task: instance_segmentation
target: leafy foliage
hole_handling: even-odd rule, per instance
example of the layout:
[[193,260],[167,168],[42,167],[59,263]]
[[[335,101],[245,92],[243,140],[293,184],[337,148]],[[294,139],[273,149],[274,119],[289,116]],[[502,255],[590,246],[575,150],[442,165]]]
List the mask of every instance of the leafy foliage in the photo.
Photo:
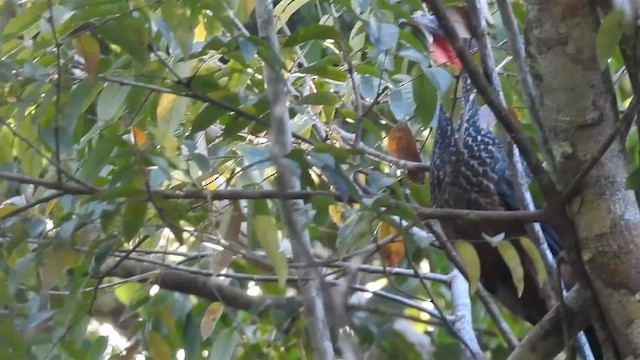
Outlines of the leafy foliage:
[[[387,151],[386,137],[396,123],[404,121],[426,149],[421,155],[428,157],[430,124],[439,103],[450,105],[453,80],[448,70],[434,66],[443,55],[440,51],[432,58],[422,34],[409,25],[412,13],[422,8],[420,1],[372,1],[284,0],[277,3],[280,55],[270,50],[254,29],[253,1],[103,0],[32,1],[0,4],[1,53],[0,166],[0,182],[0,358],[130,359],[139,354],[155,359],[309,358],[310,352],[298,304],[294,298],[296,283],[287,280],[297,272],[276,195],[274,169],[269,153],[269,105],[262,68],[267,64],[284,70],[295,146],[285,164],[302,183],[306,227],[317,251],[343,275],[341,262],[357,257],[379,266],[375,242],[397,231],[404,242],[391,249],[389,265],[447,273],[447,257],[398,225],[416,224],[418,219],[412,204],[431,206],[427,187],[404,182],[392,165],[374,154]],[[445,328],[418,308],[350,293],[354,305],[366,302],[367,308],[354,308],[352,324],[365,351],[380,351],[398,358],[426,358],[432,349],[438,358],[457,356],[459,350]],[[409,277],[363,274],[367,280],[386,280],[381,291],[450,309],[448,287]],[[169,290],[158,286],[169,275],[160,269],[212,278],[248,296],[247,306],[224,302],[219,294],[192,296],[186,293],[196,284],[179,284]],[[498,354],[507,349],[481,307],[474,302],[474,312],[484,346]],[[508,76],[503,84],[510,107],[522,104],[517,84]],[[123,275],[116,270],[134,261],[157,267],[154,272]],[[461,251],[475,289],[480,265],[476,255]],[[601,45],[600,55],[614,68],[621,66],[609,46]],[[259,300],[270,297],[289,300],[278,306],[267,306]],[[367,153],[339,134],[356,134]],[[527,326],[511,318],[515,332],[522,334]],[[617,35],[603,29],[602,44]],[[404,316],[413,320],[408,325],[389,318]],[[515,64],[507,63],[504,71],[515,71]],[[498,49],[500,62],[509,54]]]

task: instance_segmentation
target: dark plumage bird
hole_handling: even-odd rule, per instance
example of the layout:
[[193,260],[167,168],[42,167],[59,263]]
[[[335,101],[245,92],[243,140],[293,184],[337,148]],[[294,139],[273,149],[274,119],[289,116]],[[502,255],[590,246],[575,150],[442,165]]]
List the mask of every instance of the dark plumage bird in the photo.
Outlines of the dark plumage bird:
[[[480,122],[479,109],[474,99],[474,91],[467,77],[463,76],[463,91],[461,103],[462,113],[460,122],[455,126],[444,110],[440,106],[437,121],[430,176],[431,191],[433,202],[435,207],[480,210],[521,210],[518,205],[507,156],[502,144],[496,137],[492,131]],[[484,239],[483,234],[494,236],[504,232],[506,240],[526,235],[525,227],[519,223],[496,223],[489,221],[476,222],[456,220],[454,221],[441,221],[445,233],[450,240],[464,239],[472,242],[478,254],[481,264],[481,283],[505,306],[513,313],[532,323],[538,322],[547,312],[544,295],[536,280],[536,273],[530,258],[518,242],[512,242],[519,254],[523,264],[524,274],[524,291],[519,298],[509,269],[496,248]],[[552,251],[558,253],[559,247],[557,239],[549,228],[543,227]]]

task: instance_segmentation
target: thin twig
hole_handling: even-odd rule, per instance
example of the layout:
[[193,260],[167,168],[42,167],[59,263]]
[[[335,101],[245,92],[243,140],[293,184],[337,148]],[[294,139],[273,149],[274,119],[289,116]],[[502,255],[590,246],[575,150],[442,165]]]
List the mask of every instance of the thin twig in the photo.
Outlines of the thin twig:
[[18,215],[35,207],[41,204],[46,203],[53,200],[65,195],[65,192],[61,191],[58,191],[43,197],[28,204],[22,206],[0,217],[0,221],[3,221],[11,217]]

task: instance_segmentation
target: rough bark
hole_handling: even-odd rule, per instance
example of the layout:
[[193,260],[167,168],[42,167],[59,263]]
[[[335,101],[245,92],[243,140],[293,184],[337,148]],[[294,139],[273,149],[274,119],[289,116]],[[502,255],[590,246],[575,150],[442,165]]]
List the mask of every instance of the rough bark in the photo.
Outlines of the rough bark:
[[[527,4],[528,28],[528,55],[533,77],[538,88],[541,117],[546,129],[557,170],[557,181],[561,188],[567,188],[581,168],[591,159],[597,156],[599,147],[615,129],[618,117],[612,85],[608,73],[600,71],[595,50],[595,38],[599,24],[596,13],[589,2],[576,0],[553,1],[549,0],[528,0]],[[627,173],[622,143],[617,138],[594,168],[584,179],[576,194],[567,205],[566,211],[572,221],[577,240],[575,244],[567,244],[584,265],[621,358],[640,358],[640,304],[637,297],[640,291],[640,213],[632,192],[625,189]]]

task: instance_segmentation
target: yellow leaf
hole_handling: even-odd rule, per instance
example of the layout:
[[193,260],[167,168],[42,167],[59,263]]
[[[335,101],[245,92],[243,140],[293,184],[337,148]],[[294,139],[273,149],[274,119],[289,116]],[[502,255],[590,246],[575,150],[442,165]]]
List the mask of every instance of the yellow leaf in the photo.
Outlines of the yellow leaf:
[[283,0],[276,5],[274,11],[275,16],[276,14],[276,29],[274,30],[279,30],[289,19],[292,15],[304,5],[310,1],[308,0]]
[[156,114],[159,124],[166,122],[165,120],[170,116],[173,108],[178,98],[175,94],[164,93],[160,95],[160,96],[156,110]]
[[275,221],[273,217],[266,215],[256,215],[253,219],[254,223],[255,235],[260,245],[265,251],[275,271],[278,278],[278,283],[281,288],[283,288],[286,282],[288,275],[288,267],[287,260],[284,253],[281,251],[279,241],[277,235],[277,229]]
[[171,359],[171,349],[165,341],[162,336],[155,332],[150,332],[148,340],[149,351],[152,359],[157,360],[167,360]]
[[59,279],[63,276],[65,271],[73,266],[76,260],[76,252],[71,248],[57,249],[47,254],[43,265],[40,269],[41,275],[42,289],[47,290],[51,289]]
[[332,204],[328,206],[328,211],[330,216],[332,220],[336,225],[340,225],[344,224],[344,222],[342,218],[342,215],[344,211],[344,206],[339,203],[335,203],[337,204]]
[[19,208],[19,206],[15,204],[10,203],[7,203],[0,205],[0,217],[2,217]]
[[125,305],[129,305],[132,301],[136,293],[141,289],[142,285],[138,283],[129,282],[131,283],[126,283],[121,286],[115,287],[114,293],[116,297],[121,303]]
[[144,131],[139,128],[135,126],[131,128],[132,134],[136,147],[139,148],[143,147],[148,141],[148,137],[145,133]]
[[[390,242],[382,246],[380,250],[383,264],[388,267],[396,267],[405,255],[405,244],[402,236],[398,235]],[[386,222],[380,222],[378,229],[378,239],[380,241],[398,232],[395,228]]]
[[78,52],[84,59],[84,68],[87,73],[89,77],[93,77],[97,76],[100,59],[100,47],[97,40],[89,34],[83,34],[73,39],[73,44],[75,48]]
[[481,271],[480,260],[476,251],[472,244],[466,241],[459,240],[454,242],[454,246],[462,262],[468,277],[469,284],[470,288],[470,292],[473,294],[477,289],[477,285],[480,279]]
[[194,31],[194,41],[197,42],[204,42],[206,39],[207,34],[206,29],[204,24],[201,20]]
[[535,268],[536,272],[536,277],[538,284],[540,287],[547,281],[548,275],[542,258],[537,247],[533,243],[528,237],[521,237],[519,240],[521,245],[531,260]]
[[522,295],[524,288],[524,273],[521,260],[519,255],[517,251],[513,245],[508,241],[503,241],[498,244],[497,248],[501,256],[509,268],[511,273],[512,279],[517,291],[518,297]]
[[210,304],[205,313],[201,321],[200,328],[201,335],[203,340],[207,339],[212,333],[217,323],[223,312],[224,307],[220,302],[215,302]]

